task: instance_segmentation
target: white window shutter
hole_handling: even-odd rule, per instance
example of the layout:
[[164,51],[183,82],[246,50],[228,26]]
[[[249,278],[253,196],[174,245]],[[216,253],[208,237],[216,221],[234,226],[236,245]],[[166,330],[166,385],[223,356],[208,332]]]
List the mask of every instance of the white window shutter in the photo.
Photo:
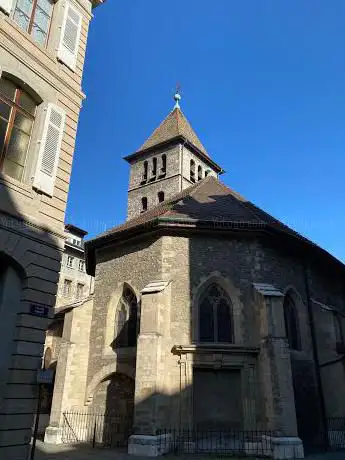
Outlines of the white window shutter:
[[57,55],[60,60],[72,70],[75,70],[78,54],[82,21],[82,15],[68,2],[66,1],[63,21],[61,31],[60,41]]
[[53,196],[54,187],[58,165],[62,140],[65,122],[65,112],[59,107],[50,103],[47,107],[46,116],[43,128],[42,136],[38,156],[38,161],[33,186],[39,190],[51,196]]
[[0,10],[4,11],[5,13],[10,14],[12,7],[13,0],[0,0]]

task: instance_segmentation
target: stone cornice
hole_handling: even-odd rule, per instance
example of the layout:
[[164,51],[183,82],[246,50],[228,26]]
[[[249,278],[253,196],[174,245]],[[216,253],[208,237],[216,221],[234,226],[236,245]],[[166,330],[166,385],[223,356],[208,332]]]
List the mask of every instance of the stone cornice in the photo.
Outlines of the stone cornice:
[[257,355],[259,352],[259,347],[230,344],[210,343],[199,343],[201,344],[178,345],[174,345],[172,349],[172,353],[176,355],[191,354],[201,354],[209,353],[213,354],[217,353],[228,354],[244,354]]

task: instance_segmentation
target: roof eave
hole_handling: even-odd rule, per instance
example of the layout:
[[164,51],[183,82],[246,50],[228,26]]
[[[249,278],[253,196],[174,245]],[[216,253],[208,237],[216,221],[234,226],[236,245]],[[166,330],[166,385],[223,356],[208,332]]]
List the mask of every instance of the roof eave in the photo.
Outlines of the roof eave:
[[213,167],[218,174],[222,174],[224,172],[222,168],[207,155],[198,148],[186,138],[182,135],[178,135],[173,138],[150,147],[143,149],[141,149],[127,156],[123,157],[123,159],[130,163],[142,155],[168,146],[176,143],[182,141],[184,145],[186,145],[198,156],[206,163]]
[[116,242],[121,242],[139,235],[143,235],[154,231],[166,229],[180,231],[206,231],[209,233],[220,233],[223,235],[237,234],[248,235],[257,235],[261,234],[272,235],[278,235],[288,239],[294,243],[296,243],[299,248],[303,247],[307,252],[311,252],[317,256],[326,257],[331,262],[344,271],[345,271],[345,265],[339,260],[317,245],[309,241],[301,239],[263,221],[244,222],[228,221],[201,220],[188,218],[180,218],[165,216],[154,218],[154,219],[148,223],[140,224],[131,228],[122,230],[113,234],[104,235],[103,237],[88,241],[85,245],[85,254],[87,274],[94,276],[96,263],[95,254],[95,250]]

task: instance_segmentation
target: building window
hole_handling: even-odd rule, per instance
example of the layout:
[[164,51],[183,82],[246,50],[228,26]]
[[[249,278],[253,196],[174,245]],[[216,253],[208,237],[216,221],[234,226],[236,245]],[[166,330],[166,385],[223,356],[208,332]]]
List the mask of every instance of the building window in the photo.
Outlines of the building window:
[[210,170],[206,170],[205,173],[205,177],[207,177],[210,173],[211,171]]
[[162,156],[162,163],[161,172],[162,174],[166,174],[166,156],[164,153]]
[[142,180],[146,182],[148,177],[148,161],[144,161],[144,167],[143,178]]
[[74,257],[70,256],[68,256],[67,259],[67,267],[72,268],[73,268],[74,261]]
[[77,298],[79,299],[83,297],[84,291],[84,286],[85,288],[84,284],[78,283],[77,286]]
[[142,212],[145,212],[147,210],[148,206],[148,202],[147,197],[142,197],[141,202],[142,200]]
[[36,104],[32,98],[16,84],[5,78],[0,78],[0,170],[4,173],[20,181],[23,180],[24,171],[36,109]]
[[193,159],[191,159],[190,162],[190,180],[193,182],[195,182],[195,163]]
[[157,159],[155,156],[152,161],[152,176],[156,176],[157,174]]
[[34,40],[42,46],[46,45],[53,9],[53,1],[49,0],[17,0],[13,15],[13,20],[25,31],[31,35]]
[[335,313],[333,315],[334,327],[335,335],[335,339],[336,343],[344,344],[344,339],[341,320],[341,316],[339,314]]
[[284,317],[285,321],[286,333],[290,349],[295,350],[301,350],[301,341],[299,329],[298,312],[294,301],[290,293],[287,293],[284,300]]
[[63,290],[63,294],[65,297],[69,297],[71,295],[72,281],[70,280],[65,279],[64,282]]
[[164,193],[165,192],[162,191],[158,192],[158,199],[159,203],[160,203],[164,201]]
[[135,294],[128,286],[124,286],[121,298],[117,307],[116,324],[116,334],[115,345],[117,348],[126,347],[131,347],[136,346],[138,330],[137,325],[137,300]]
[[212,282],[208,287],[199,305],[199,342],[210,342],[233,343],[232,303],[226,291],[218,284]]
[[198,181],[202,180],[202,168],[199,164],[198,169]]
[[79,262],[78,267],[79,271],[84,272],[85,268],[85,264],[84,260],[79,260]]

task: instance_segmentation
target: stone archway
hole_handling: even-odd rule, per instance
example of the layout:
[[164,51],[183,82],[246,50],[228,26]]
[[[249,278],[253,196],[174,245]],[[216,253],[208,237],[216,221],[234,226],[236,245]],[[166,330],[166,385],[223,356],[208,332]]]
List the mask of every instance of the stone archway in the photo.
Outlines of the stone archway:
[[126,375],[118,373],[113,373],[102,380],[96,388],[91,406],[92,410],[98,413],[102,413],[122,419],[122,418],[133,419],[134,403],[134,395],[135,383],[133,379]]
[[125,374],[113,373],[101,381],[95,390],[93,399],[90,408],[92,413],[103,415],[102,420],[101,435],[102,441],[114,446],[121,446],[125,445],[132,431],[134,414],[134,400],[135,380]]

